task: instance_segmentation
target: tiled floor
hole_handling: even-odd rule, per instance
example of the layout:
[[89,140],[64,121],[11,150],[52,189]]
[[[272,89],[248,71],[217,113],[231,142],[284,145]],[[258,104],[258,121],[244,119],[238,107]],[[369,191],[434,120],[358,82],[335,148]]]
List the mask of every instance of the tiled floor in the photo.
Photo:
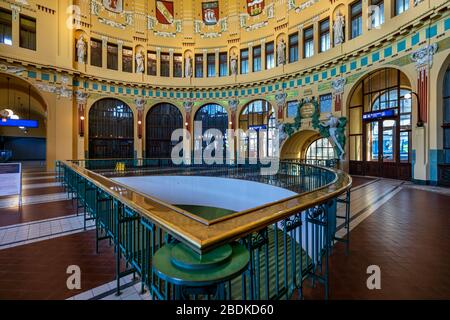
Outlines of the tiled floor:
[[[0,299],[66,299],[114,280],[115,270],[115,264],[113,248],[106,241],[100,242],[100,254],[95,253],[95,230],[38,242],[8,249],[0,250]],[[66,281],[69,276],[66,272],[67,268],[72,265],[78,265],[81,270],[81,290],[72,291],[67,289]]]
[[[450,299],[450,197],[435,192],[431,192],[405,187],[354,229],[351,233],[350,255],[346,257],[342,243],[337,245],[331,257],[330,269],[331,299]],[[368,290],[366,283],[368,278],[367,267],[375,264],[381,268],[381,290]],[[305,290],[305,299],[321,299],[323,295],[323,288],[319,287],[314,290]]]

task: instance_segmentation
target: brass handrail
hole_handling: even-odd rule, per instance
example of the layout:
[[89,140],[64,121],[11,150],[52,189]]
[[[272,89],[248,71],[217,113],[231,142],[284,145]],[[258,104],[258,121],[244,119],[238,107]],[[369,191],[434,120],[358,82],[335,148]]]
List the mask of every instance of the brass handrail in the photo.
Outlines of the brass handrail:
[[[343,171],[320,167],[319,168],[333,172],[336,176],[333,182],[318,189],[245,211],[228,219],[224,219],[209,225],[192,218],[192,214],[188,212],[145,194],[99,174],[81,167],[70,161],[62,161],[62,163],[70,168],[105,192],[114,197],[130,208],[168,232],[178,240],[183,242],[197,252],[201,254],[237,239],[243,238],[245,236],[314,206],[321,204],[341,195],[352,187],[352,178]],[[307,165],[311,167],[318,167],[311,165]]]

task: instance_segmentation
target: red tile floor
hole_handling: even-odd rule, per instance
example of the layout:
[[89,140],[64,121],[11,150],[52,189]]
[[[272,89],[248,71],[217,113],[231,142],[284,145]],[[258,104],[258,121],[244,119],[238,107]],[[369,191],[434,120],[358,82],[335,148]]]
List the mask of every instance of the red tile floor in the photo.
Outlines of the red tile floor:
[[[346,257],[343,243],[335,246],[330,262],[330,299],[450,299],[450,196],[408,188],[404,188],[354,229],[350,232],[351,237],[350,254]],[[381,270],[381,290],[369,290],[365,284],[369,276],[366,272],[369,265],[378,265]],[[304,292],[305,299],[321,299],[323,295],[323,287],[319,286],[313,290],[306,288]]]

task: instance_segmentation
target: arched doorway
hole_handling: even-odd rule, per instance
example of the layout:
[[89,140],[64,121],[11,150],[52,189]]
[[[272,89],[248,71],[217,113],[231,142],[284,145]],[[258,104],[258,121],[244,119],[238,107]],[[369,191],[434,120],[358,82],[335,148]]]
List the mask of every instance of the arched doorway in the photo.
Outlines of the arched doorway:
[[349,108],[349,125],[350,129],[349,140],[350,174],[377,176],[389,178],[407,180],[411,179],[411,138],[412,108],[411,99],[407,97],[411,92],[410,83],[406,75],[399,70],[392,68],[387,68],[371,72],[357,84],[350,99]]
[[[27,171],[40,170],[44,170],[47,159],[47,105],[44,99],[38,90],[30,83],[16,76],[9,74],[0,73],[0,110],[9,109],[12,113],[0,120],[0,161],[10,161],[21,162]],[[53,154],[54,150],[50,150],[50,154]]]
[[174,130],[183,128],[183,116],[177,107],[168,103],[162,103],[151,108],[146,117],[146,154],[147,158],[171,158],[172,148],[179,142],[172,142],[171,140],[172,134]]
[[[239,118],[239,128],[246,133],[239,136],[239,158],[246,158],[257,159],[261,156],[266,157],[273,157],[277,156],[275,148],[275,140],[276,136],[275,132],[277,122],[274,110],[270,103],[264,100],[256,100],[247,104],[242,111]],[[264,135],[260,134],[259,130],[266,130],[268,134]]]
[[[202,106],[196,113],[194,119],[196,123],[194,126],[194,130],[195,144],[194,146],[195,150],[205,150],[208,141],[214,141],[214,137],[205,136],[206,132],[211,129],[215,129],[219,130],[224,138],[223,153],[223,157],[226,157],[226,152],[227,148],[226,137],[228,126],[228,114],[225,108],[217,104],[212,103]],[[202,126],[202,132],[198,132],[197,122],[201,122]],[[199,138],[201,136],[206,139],[199,140]],[[213,158],[216,154],[212,154]]]
[[89,115],[89,159],[96,159],[119,158],[134,158],[134,128],[133,113],[130,107],[119,99],[107,98],[98,101],[90,108]]
[[308,147],[306,151],[306,160],[313,162],[320,160],[332,160],[337,158],[336,153],[333,146],[328,138],[320,138],[313,141]]

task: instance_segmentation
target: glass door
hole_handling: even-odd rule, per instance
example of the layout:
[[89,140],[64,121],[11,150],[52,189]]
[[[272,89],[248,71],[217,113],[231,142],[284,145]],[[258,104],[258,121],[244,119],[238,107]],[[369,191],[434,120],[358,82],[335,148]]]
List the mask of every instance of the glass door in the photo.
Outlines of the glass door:
[[382,139],[381,162],[396,162],[396,152],[395,148],[396,144],[396,120],[384,120],[382,123]]

